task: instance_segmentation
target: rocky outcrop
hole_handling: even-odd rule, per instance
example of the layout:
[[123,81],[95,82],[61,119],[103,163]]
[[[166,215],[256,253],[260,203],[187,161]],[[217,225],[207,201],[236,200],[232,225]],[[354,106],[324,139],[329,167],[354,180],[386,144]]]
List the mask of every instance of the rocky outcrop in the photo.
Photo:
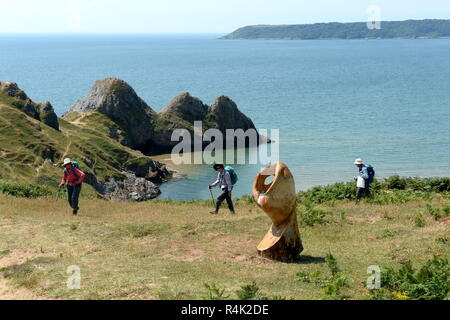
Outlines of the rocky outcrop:
[[51,127],[57,130],[59,130],[59,125],[58,118],[55,112],[54,111],[53,106],[49,103],[51,102],[46,102],[40,106],[40,112],[39,116],[42,122]]
[[224,96],[219,96],[214,102],[211,106],[209,112],[213,115],[212,119],[214,119],[218,129],[224,132],[227,129],[242,129],[245,131],[249,129],[256,129],[254,124],[252,120],[241,112],[238,108],[235,102],[228,97]]
[[201,100],[197,98],[192,96],[187,92],[183,92],[175,97],[166,107],[159,112],[160,117],[178,117],[192,124],[194,121],[206,119],[205,118],[208,112],[208,106],[204,104]]
[[153,199],[158,197],[161,193],[160,189],[153,182],[149,181],[144,178],[138,178],[135,174],[127,173],[125,179],[121,180],[117,180],[113,178],[106,182],[101,184],[103,190],[102,194],[104,198],[108,200],[119,201],[145,201]]
[[[158,113],[154,112],[136,93],[126,82],[116,78],[109,78],[96,82],[87,96],[76,103],[64,117],[68,116],[73,113],[80,113],[99,112],[104,114],[116,124],[108,127],[110,137],[124,145],[143,152],[148,155],[170,153],[178,141],[171,141],[172,133],[177,129],[185,129],[193,133],[193,126],[195,121],[201,121],[204,129],[217,128],[225,134],[227,129],[242,129],[246,131],[250,129],[256,129],[251,119],[241,112],[234,101],[225,96],[218,97],[211,106],[206,105],[199,99],[186,92],[181,93],[171,100],[169,104]],[[268,142],[264,138],[256,143]]]
[[147,157],[143,157],[130,160],[125,164],[126,170],[133,173],[139,178],[144,178],[154,183],[159,184],[166,182],[171,178],[172,174],[167,168],[165,164],[159,162],[151,159]]
[[11,97],[15,97],[21,100],[30,100],[24,91],[19,88],[17,84],[18,83],[10,82],[0,82],[0,91],[4,91],[6,93]]
[[43,104],[39,104],[32,101],[26,94],[23,90],[19,88],[17,84],[13,82],[0,82],[0,93],[2,92],[6,94],[14,100],[11,101],[11,105],[22,111],[31,117],[37,120],[41,121],[45,124],[55,129],[55,130],[59,130],[59,125],[58,118],[51,105],[49,102]]
[[[132,87],[124,81],[116,78],[106,78],[108,79],[96,81],[91,90],[86,97],[76,102],[75,104],[63,117],[67,116],[70,112],[76,112],[80,113],[97,111],[106,115],[117,124],[117,128],[112,128],[110,133],[111,137],[120,141],[123,145],[140,150],[153,138],[153,125],[155,113],[136,93]],[[123,133],[123,137],[117,134],[119,131]]]
[[[94,187],[100,197],[106,200],[121,201],[147,201],[158,197],[161,193],[159,185],[170,180],[173,172],[169,171],[164,164],[146,157],[131,159],[125,163],[125,171],[121,177],[112,177],[104,181],[98,181],[97,176],[91,173],[86,174],[85,182]],[[85,159],[84,163],[88,164]]]

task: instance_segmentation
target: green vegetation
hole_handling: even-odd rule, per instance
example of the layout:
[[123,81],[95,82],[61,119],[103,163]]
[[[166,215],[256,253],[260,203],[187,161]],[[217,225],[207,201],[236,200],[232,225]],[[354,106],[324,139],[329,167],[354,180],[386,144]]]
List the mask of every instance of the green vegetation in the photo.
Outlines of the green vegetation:
[[[401,177],[397,175],[385,179],[382,181],[375,181],[371,186],[372,197],[366,201],[376,204],[401,203],[421,199],[429,200],[435,197],[448,197],[450,194],[450,178],[446,177],[440,178],[421,178]],[[356,189],[354,181],[346,183],[338,183],[327,186],[318,186],[306,191],[298,193],[298,199],[300,203],[307,203],[318,204],[327,203],[331,204],[340,200],[356,200]]]
[[313,283],[321,289],[322,299],[328,299],[345,298],[346,296],[341,294],[343,289],[349,287],[348,280],[346,276],[342,272],[338,265],[336,258],[330,253],[328,253],[325,259],[326,264],[330,275],[326,277],[322,277],[322,271],[318,270],[311,272],[306,272],[302,271],[297,274],[296,280],[303,283]]
[[305,209],[299,212],[300,224],[302,226],[309,226],[311,227],[317,225],[321,225],[326,223],[326,216],[330,213],[323,210],[314,208],[312,204],[310,203],[306,203],[305,205]]
[[426,262],[419,270],[415,270],[411,263],[407,263],[397,270],[391,267],[386,268],[381,277],[384,289],[390,290],[390,295],[394,298],[401,297],[405,299],[432,300],[441,300],[450,298],[450,268],[449,259],[436,256],[434,258]]
[[31,198],[42,197],[46,196],[55,195],[54,191],[47,187],[46,186],[29,184],[28,185],[14,184],[0,181],[0,193],[12,196],[18,197]]
[[247,26],[239,29],[221,38],[223,39],[283,39],[298,40],[321,39],[355,39],[378,38],[388,39],[393,38],[429,38],[450,37],[450,20],[436,20],[428,19],[426,20],[386,21],[381,21],[381,29],[369,29],[366,22],[354,23],[320,23],[305,25],[263,25]]
[[205,295],[201,297],[205,300],[225,300],[229,298],[229,297],[230,296],[225,294],[226,289],[217,287],[216,284],[212,283],[212,284],[205,283],[204,285],[207,291]]

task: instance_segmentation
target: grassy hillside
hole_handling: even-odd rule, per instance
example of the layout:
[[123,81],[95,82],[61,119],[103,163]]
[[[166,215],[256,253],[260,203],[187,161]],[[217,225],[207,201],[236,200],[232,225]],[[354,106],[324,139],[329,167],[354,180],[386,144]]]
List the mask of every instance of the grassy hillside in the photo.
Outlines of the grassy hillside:
[[450,20],[431,20],[386,21],[382,21],[381,25],[381,29],[369,29],[366,22],[354,23],[320,23],[304,25],[263,25],[247,26],[239,29],[223,37],[222,39],[326,39],[353,39],[376,38],[415,38],[422,37],[429,38],[450,37]]
[[[236,217],[224,212],[218,216],[209,216],[209,202],[203,201],[184,202],[158,201],[143,203],[115,203],[98,200],[82,200],[80,217],[73,218],[67,209],[65,201],[54,198],[24,199],[0,195],[0,270],[0,298],[116,299],[168,299],[257,298],[263,296],[273,299],[404,299],[416,293],[416,288],[435,288],[433,292],[448,290],[449,266],[441,263],[437,271],[428,272],[428,278],[422,275],[418,285],[406,284],[400,289],[393,288],[391,284],[409,272],[409,262],[417,270],[435,255],[444,260],[450,258],[449,226],[443,217],[450,213],[450,198],[447,193],[433,194],[426,200],[408,201],[401,204],[375,204],[364,202],[359,204],[346,200],[321,204],[300,205],[298,209],[301,234],[305,249],[300,260],[294,263],[281,263],[260,258],[256,252],[256,247],[270,226],[270,219],[249,201],[238,200]],[[378,264],[385,272],[392,267],[386,276],[388,288],[371,292],[364,285],[367,278],[367,267]],[[67,290],[67,267],[77,265],[81,270],[81,290]],[[226,289],[221,296],[214,288]],[[438,210],[443,214],[438,219],[434,213]],[[425,270],[436,270],[428,266]]]
[[[123,176],[123,171],[137,162],[145,163],[153,161],[139,152],[123,146],[118,142],[108,137],[108,127],[111,121],[105,116],[99,113],[93,114],[94,119],[87,126],[75,119],[73,123],[59,118],[60,132],[30,117],[12,105],[14,98],[0,92],[0,179],[20,183],[31,183],[42,184],[57,187],[62,174],[61,161],[66,157],[77,160],[85,172],[99,181],[105,181],[111,177],[119,178]],[[93,188],[86,186],[90,194],[95,194]]]

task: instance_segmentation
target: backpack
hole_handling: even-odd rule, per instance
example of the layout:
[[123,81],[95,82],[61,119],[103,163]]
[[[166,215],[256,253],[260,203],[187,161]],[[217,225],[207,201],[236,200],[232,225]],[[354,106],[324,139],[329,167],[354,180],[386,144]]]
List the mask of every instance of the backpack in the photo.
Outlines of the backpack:
[[235,171],[233,167],[227,166],[226,168],[225,166],[225,171],[227,171],[230,175],[232,184],[234,185],[239,181],[238,176]]
[[375,174],[376,176],[373,166],[369,165],[365,165],[365,167],[367,170],[369,177],[367,181],[369,184],[374,182]]
[[[77,161],[72,161],[72,171],[75,176],[79,179],[80,178],[76,173],[74,169],[75,168],[76,168],[81,171],[79,164]],[[64,169],[64,171],[67,175],[67,169]]]

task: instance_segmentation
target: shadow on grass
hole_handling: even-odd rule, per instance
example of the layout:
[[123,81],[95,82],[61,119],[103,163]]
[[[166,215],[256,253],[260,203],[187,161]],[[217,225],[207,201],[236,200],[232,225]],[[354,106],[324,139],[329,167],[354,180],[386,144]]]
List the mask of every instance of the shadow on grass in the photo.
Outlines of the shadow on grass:
[[324,263],[326,262],[324,257],[316,257],[305,255],[300,255],[300,256],[293,260],[288,263],[303,264],[319,264]]

